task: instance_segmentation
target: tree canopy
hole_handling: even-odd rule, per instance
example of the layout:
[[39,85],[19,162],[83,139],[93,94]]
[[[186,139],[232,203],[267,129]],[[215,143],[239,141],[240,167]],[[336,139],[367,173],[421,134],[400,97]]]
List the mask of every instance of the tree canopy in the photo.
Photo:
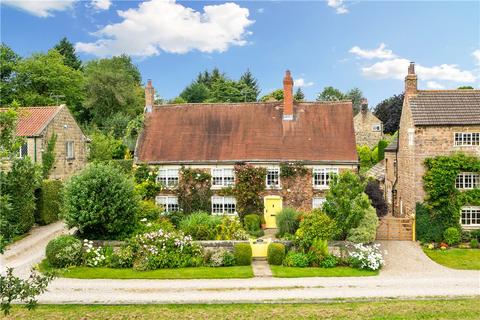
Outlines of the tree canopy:
[[75,49],[72,43],[65,37],[60,40],[60,42],[53,48],[56,49],[64,58],[64,64],[72,68],[73,69],[78,70],[81,68],[82,64],[81,60],[78,57],[75,51]]
[[376,117],[380,119],[383,123],[384,133],[391,134],[398,130],[402,111],[404,96],[405,95],[402,93],[388,98],[379,103],[374,109],[374,113]]

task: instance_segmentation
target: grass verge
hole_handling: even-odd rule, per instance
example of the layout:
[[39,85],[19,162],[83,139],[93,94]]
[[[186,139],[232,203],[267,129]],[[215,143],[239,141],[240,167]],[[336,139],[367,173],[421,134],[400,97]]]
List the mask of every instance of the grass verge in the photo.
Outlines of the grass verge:
[[480,270],[480,249],[462,249],[454,248],[446,250],[432,250],[425,248],[423,248],[424,253],[431,259],[437,263],[447,267],[455,269],[470,270]]
[[308,267],[304,268],[296,267],[274,266],[272,264],[271,269],[274,277],[284,278],[307,277],[352,277],[369,276],[373,276],[378,275],[379,271],[361,270],[349,267],[322,268],[314,267]]
[[62,269],[55,269],[50,266],[47,260],[43,260],[38,267],[41,272],[54,272],[59,277],[67,278],[90,279],[215,279],[238,278],[253,278],[253,271],[251,266],[215,267],[177,268],[179,269],[163,269],[148,271],[138,271],[131,269],[97,268],[87,267],[73,267]]
[[376,319],[392,320],[405,319],[435,319],[440,320],[477,319],[480,312],[480,305],[476,299],[463,299],[461,300],[392,300],[368,302],[338,302],[307,304],[229,304],[203,305],[199,304],[187,305],[39,305],[37,309],[29,311],[18,305],[13,307],[11,315],[4,319],[34,319],[38,320],[81,319],[138,319],[258,319],[347,319],[351,320]]

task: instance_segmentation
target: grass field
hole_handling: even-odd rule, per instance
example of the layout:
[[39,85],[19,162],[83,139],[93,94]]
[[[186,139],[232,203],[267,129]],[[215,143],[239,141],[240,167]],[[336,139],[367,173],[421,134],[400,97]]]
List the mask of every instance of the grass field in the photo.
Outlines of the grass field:
[[428,257],[437,263],[447,267],[455,269],[472,270],[480,270],[480,249],[459,249],[455,248],[446,250],[432,250],[424,248],[423,250]]
[[348,267],[322,268],[309,267],[305,268],[294,267],[274,266],[272,264],[271,269],[274,277],[286,278],[305,277],[334,277],[373,276],[378,275],[378,271],[360,270]]
[[111,305],[41,305],[33,311],[29,311],[20,306],[14,306],[11,315],[4,319],[46,320],[75,319],[91,320],[102,319],[116,320],[121,319],[177,319],[257,319],[347,319],[351,320],[370,319],[396,320],[403,319],[417,319],[456,320],[479,319],[480,305],[476,299],[467,300],[420,300],[412,301],[392,300],[372,302],[345,302],[302,304],[245,304],[211,305],[124,305],[117,306]]
[[203,267],[189,268],[167,269],[163,269],[148,271],[136,271],[132,269],[99,268],[85,267],[73,267],[62,269],[53,269],[45,259],[38,265],[41,272],[53,271],[57,277],[87,279],[215,279],[238,278],[249,278],[253,277],[253,271],[251,266],[217,267]]

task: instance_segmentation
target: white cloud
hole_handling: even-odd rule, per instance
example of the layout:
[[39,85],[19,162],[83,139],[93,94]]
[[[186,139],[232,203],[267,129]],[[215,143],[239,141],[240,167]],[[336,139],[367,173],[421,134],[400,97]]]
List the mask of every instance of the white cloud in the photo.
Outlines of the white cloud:
[[92,0],[91,3],[92,7],[98,10],[108,10],[112,4],[112,1],[110,0]]
[[345,4],[344,5],[344,0],[328,0],[327,5],[335,9],[337,14],[345,14],[349,12]]
[[480,49],[475,50],[472,54],[473,58],[474,56],[475,62],[476,64],[480,66]]
[[375,58],[382,59],[391,59],[396,57],[395,53],[394,55],[392,51],[393,50],[385,49],[386,45],[382,42],[379,47],[371,50],[363,49],[357,46],[352,47],[349,51],[349,52],[354,54],[362,58],[371,59]]
[[437,82],[433,81],[427,81],[426,86],[428,87],[426,88],[433,89],[445,89],[445,86]]
[[117,12],[124,21],[108,25],[93,34],[101,38],[94,42],[86,43],[80,42],[76,44],[76,50],[100,56],[110,56],[124,53],[135,56],[148,56],[157,55],[162,51],[173,53],[184,53],[194,50],[210,53],[215,51],[223,52],[233,45],[242,46],[246,44],[245,36],[251,33],[245,29],[255,21],[248,20],[249,10],[234,3],[204,6],[203,14],[173,1],[153,0],[141,3],[139,7]]
[[296,79],[294,79],[294,86],[299,87],[309,87],[314,85],[314,82],[308,82],[304,80],[306,79],[300,78]]
[[35,16],[40,17],[48,17],[53,16],[53,11],[64,11],[72,8],[76,0],[2,0],[1,3],[24,11]]

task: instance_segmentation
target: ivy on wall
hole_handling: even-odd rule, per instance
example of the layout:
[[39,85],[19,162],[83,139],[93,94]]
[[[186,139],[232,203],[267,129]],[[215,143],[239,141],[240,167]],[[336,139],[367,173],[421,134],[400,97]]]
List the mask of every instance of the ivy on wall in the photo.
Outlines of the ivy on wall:
[[182,167],[180,171],[180,177],[178,187],[176,191],[178,198],[178,203],[183,212],[187,214],[197,211],[211,212],[211,198],[212,194],[211,187],[211,175],[204,170],[200,169],[194,169]]
[[233,193],[236,199],[236,206],[239,216],[242,220],[245,215],[254,213],[262,215],[264,207],[263,200],[261,194],[265,189],[265,185],[266,169],[261,167],[257,167],[247,164],[237,164],[234,169],[235,171],[236,183],[233,189]]
[[55,162],[55,147],[57,139],[57,134],[53,133],[47,143],[46,148],[42,155],[42,176],[45,180],[47,178]]
[[285,162],[280,164],[280,177],[283,179],[287,179],[292,178],[301,177],[305,176],[308,172],[308,168],[307,170],[302,162]]

